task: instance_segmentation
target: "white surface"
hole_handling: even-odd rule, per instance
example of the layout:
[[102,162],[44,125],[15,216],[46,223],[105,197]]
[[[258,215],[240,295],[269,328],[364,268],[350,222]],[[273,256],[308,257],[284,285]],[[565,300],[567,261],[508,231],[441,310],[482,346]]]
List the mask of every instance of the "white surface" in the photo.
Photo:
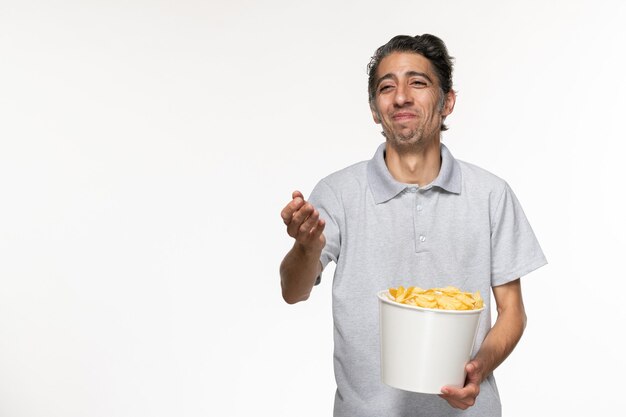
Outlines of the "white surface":
[[547,415],[614,415],[620,409],[626,365],[621,331],[626,312],[619,296],[626,291],[623,261],[626,244],[624,133],[626,3],[619,1],[532,1],[359,2],[100,0],[0,1],[0,415],[14,417],[202,416],[329,416],[335,395],[332,364],[331,267],[308,301],[289,307],[280,297],[278,263],[291,244],[278,214],[295,187],[308,195],[318,179],[335,170],[372,156],[382,138],[368,111],[365,67],[375,49],[396,34],[435,33],[444,39],[456,60],[455,87],[460,92],[444,140],[456,157],[477,164],[508,180],[518,196],[551,263],[523,280],[529,327],[515,351],[496,372],[505,416]]
[[444,386],[462,387],[466,378],[465,365],[469,361],[479,323],[480,313],[484,310],[457,311],[435,310],[404,305],[391,301],[387,290],[378,292],[380,321],[381,371],[382,381],[389,386],[410,391],[431,394],[439,394]]

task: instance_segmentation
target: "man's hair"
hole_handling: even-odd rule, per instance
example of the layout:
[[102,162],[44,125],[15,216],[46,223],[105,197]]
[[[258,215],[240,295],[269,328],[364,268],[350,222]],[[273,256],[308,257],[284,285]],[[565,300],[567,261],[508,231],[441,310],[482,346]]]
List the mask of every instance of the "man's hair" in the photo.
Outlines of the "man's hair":
[[[395,52],[406,52],[415,53],[423,56],[431,62],[440,85],[441,93],[440,104],[443,106],[445,95],[452,90],[453,57],[449,55],[444,42],[439,38],[433,35],[427,34],[413,36],[399,35],[394,37],[384,45],[378,48],[367,67],[368,77],[368,90],[370,106],[375,102],[375,92],[377,80],[376,72],[381,61],[389,55]],[[442,122],[441,129],[443,131],[449,129]]]

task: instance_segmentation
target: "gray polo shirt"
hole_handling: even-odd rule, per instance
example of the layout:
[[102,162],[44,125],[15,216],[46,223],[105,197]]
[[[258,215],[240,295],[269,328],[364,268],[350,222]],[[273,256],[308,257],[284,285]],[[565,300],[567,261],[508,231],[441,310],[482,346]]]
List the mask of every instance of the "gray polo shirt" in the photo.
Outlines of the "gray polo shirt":
[[322,267],[334,260],[336,267],[333,283],[334,365],[337,387],[334,412],[335,417],[482,416],[501,416],[501,406],[493,374],[483,383],[475,406],[463,412],[450,407],[446,401],[435,395],[413,393],[389,387],[381,382],[380,370],[377,292],[391,287],[415,285],[424,288],[452,285],[471,292],[480,291],[486,303],[473,352],[476,353],[490,328],[490,288],[514,280],[546,264],[546,260],[517,199],[506,182],[481,168],[455,159],[445,146],[441,145],[442,164],[438,177],[430,184],[420,187],[395,181],[384,162],[385,146],[383,142],[370,161],[361,162],[330,175],[317,184],[309,199],[326,221],[325,234],[327,242],[321,256]]

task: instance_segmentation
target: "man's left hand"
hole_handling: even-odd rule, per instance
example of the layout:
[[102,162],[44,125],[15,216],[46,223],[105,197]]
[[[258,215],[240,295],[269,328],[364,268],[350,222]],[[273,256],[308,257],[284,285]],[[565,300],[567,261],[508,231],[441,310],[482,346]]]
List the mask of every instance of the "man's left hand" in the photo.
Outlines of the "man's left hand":
[[442,392],[439,396],[447,401],[452,407],[464,410],[474,405],[477,397],[480,391],[480,384],[482,381],[482,375],[480,363],[477,361],[473,360],[468,362],[465,368],[467,373],[465,386],[462,388],[458,388],[450,386],[446,386],[442,388]]

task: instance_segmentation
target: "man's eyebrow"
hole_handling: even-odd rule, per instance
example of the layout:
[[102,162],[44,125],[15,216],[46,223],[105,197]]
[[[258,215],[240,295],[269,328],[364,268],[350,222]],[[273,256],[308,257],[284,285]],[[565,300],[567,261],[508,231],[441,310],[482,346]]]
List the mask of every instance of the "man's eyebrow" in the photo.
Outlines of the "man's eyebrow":
[[411,76],[418,76],[423,77],[429,81],[430,83],[434,83],[433,82],[429,76],[425,73],[414,71],[409,71],[404,75]]
[[376,89],[377,89],[382,81],[389,79],[393,79],[395,78],[393,74],[389,73],[386,74],[378,79],[376,83]]
[[[404,74],[408,77],[412,77],[417,76],[422,77],[429,81],[431,83],[433,83],[432,79],[425,73],[416,71],[408,71]],[[388,73],[378,79],[376,85],[376,89],[377,89],[381,82],[388,79],[394,79],[396,78],[392,73]]]

